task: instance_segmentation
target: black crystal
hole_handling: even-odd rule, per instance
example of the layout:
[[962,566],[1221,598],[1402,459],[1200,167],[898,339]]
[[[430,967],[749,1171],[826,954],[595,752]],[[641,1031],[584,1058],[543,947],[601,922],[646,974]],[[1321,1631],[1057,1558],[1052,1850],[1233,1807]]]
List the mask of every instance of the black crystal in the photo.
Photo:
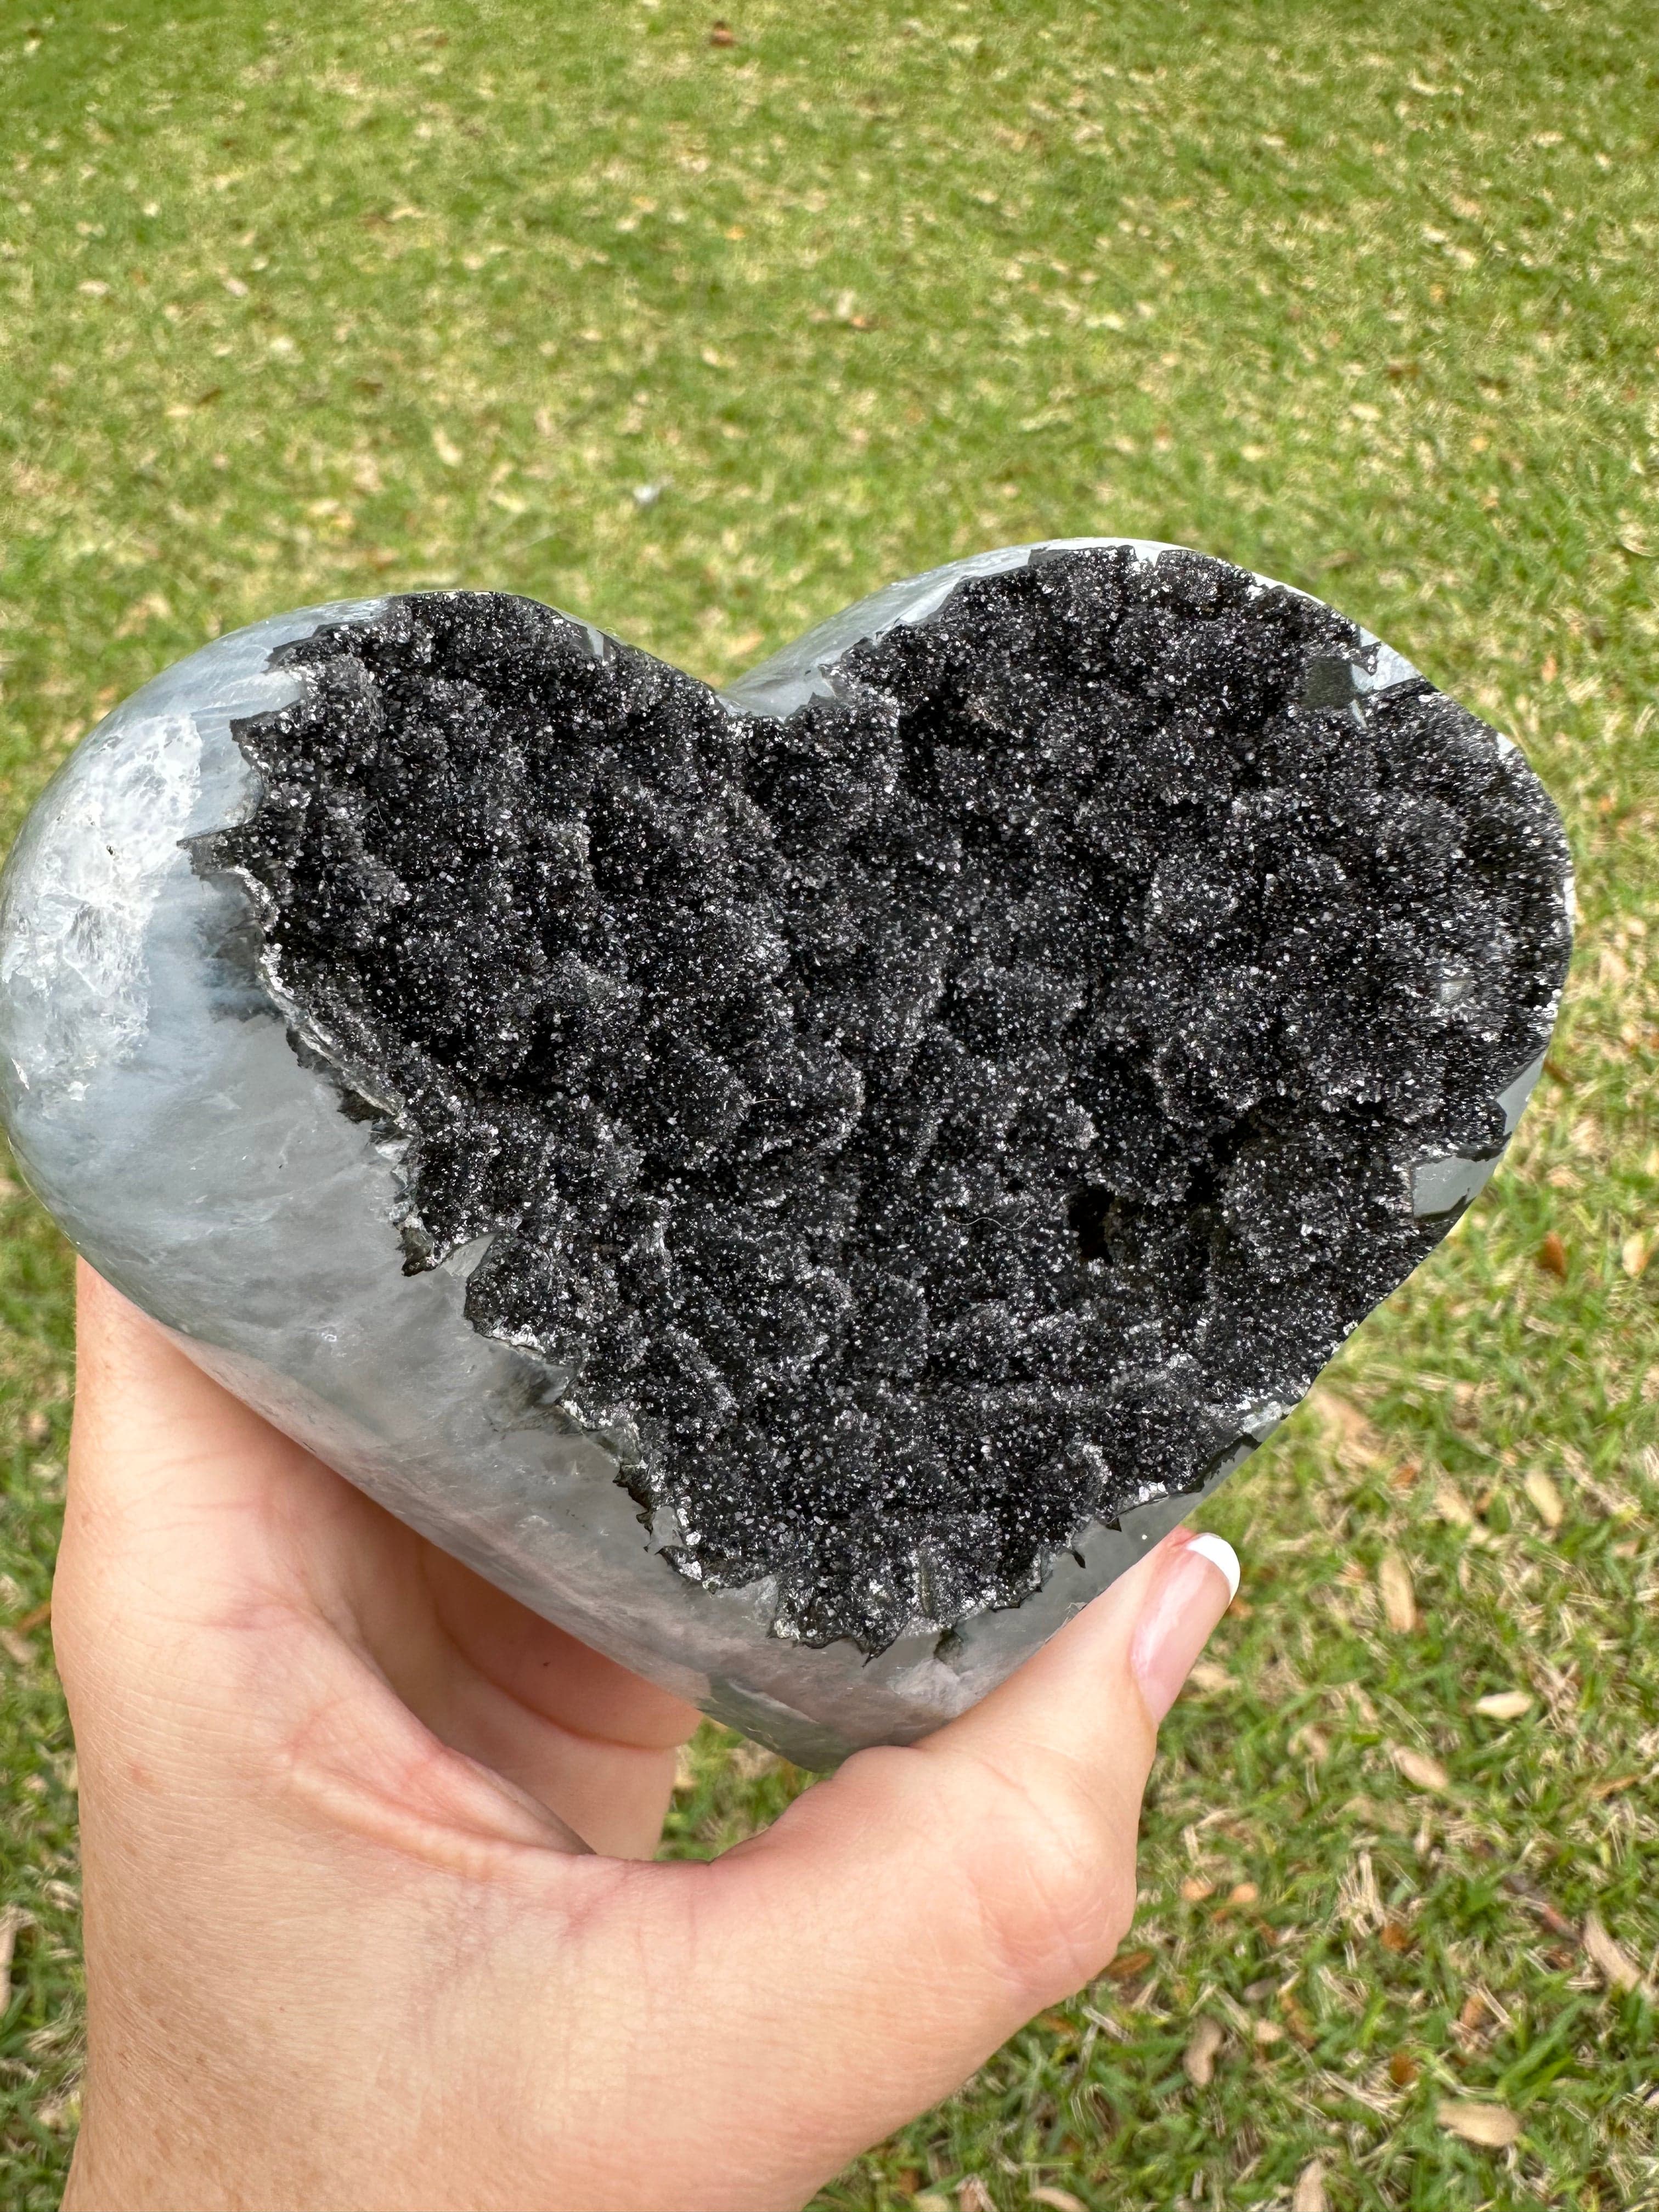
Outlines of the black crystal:
[[1140,562],[1117,550],[1061,554],[960,586],[935,618],[859,645],[836,665],[832,693],[778,720],[735,714],[700,682],[526,600],[495,594],[421,594],[281,650],[309,678],[299,703],[237,727],[264,790],[251,821],[198,844],[198,866],[237,871],[255,890],[270,985],[348,1102],[402,1140],[405,1266],[419,1270],[487,1236],[466,1290],[469,1318],[568,1373],[570,1414],[606,1436],[644,1512],[671,1504],[684,1533],[670,1564],[712,1586],[775,1577],[781,1632],[880,1649],[917,1613],[942,1624],[1024,1595],[1092,1517],[1198,1485],[1238,1446],[1251,1408],[1295,1401],[1336,1345],[1444,1232],[1413,1215],[1411,1163],[1502,1142],[1497,1095],[1544,1045],[1567,953],[1560,825],[1519,755],[1422,679],[1365,691],[1359,634],[1331,610],[1196,554]]

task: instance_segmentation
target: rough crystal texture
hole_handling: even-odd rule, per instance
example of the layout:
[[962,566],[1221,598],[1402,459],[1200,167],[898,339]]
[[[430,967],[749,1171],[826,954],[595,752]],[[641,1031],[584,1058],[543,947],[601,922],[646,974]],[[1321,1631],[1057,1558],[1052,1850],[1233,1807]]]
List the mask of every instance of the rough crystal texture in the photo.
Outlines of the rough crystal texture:
[[1304,1392],[1334,1346],[1433,1245],[1514,1123],[1513,1085],[1543,1050],[1566,960],[1565,851],[1553,808],[1513,748],[1319,604],[1200,555],[1072,548],[957,582],[932,612],[848,641],[779,714],[733,708],[689,678],[525,600],[465,593],[404,599],[281,647],[298,696],[235,726],[263,794],[249,818],[194,842],[201,872],[233,872],[254,890],[265,988],[394,1164],[405,1267],[424,1271],[462,1255],[471,1327],[544,1361],[562,1418],[605,1443],[646,1516],[669,1516],[668,1565],[709,1591],[765,1583],[775,1633],[870,1650],[1026,1598],[1092,1525],[1212,1483]]

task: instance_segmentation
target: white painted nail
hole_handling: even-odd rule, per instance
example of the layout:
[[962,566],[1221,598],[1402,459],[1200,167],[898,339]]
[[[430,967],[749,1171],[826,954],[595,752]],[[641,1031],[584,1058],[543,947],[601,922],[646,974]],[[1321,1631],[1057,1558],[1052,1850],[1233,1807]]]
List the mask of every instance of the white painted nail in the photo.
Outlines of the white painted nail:
[[1192,1538],[1188,1549],[1202,1555],[1218,1569],[1227,1580],[1229,1589],[1229,1603],[1237,1595],[1241,1579],[1241,1565],[1234,1547],[1224,1538],[1206,1531]]

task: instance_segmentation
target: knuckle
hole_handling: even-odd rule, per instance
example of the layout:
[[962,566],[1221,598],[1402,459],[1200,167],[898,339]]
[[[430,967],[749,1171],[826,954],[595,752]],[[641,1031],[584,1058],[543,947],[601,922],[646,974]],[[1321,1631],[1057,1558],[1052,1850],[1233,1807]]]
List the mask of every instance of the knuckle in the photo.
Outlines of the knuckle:
[[67,1542],[60,1551],[54,1574],[52,1592],[51,1633],[54,1667],[67,1695],[73,1702],[79,1692],[95,1641],[97,1620],[74,1548]]
[[1009,1988],[1032,2010],[1075,1990],[1101,1972],[1130,1927],[1135,1902],[1134,1829],[1070,1761],[1054,1754],[1039,1771],[1012,1776],[984,1758],[975,1762],[980,1842],[970,1860],[969,1878],[988,1960]]

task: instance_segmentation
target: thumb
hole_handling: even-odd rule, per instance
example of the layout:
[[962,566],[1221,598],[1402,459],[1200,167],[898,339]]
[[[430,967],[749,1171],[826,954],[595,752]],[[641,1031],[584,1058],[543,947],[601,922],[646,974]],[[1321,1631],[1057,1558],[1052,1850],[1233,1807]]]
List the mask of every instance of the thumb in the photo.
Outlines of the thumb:
[[1133,1916],[1136,1831],[1158,1725],[1237,1587],[1238,1561],[1224,1540],[1177,1529],[981,1704],[918,1746],[866,1751],[798,1801],[772,1829],[709,1869],[715,1978],[716,2039],[740,2051],[759,2125],[779,2124],[823,2172],[951,2091],[1036,2011],[1094,1978],[1109,1960]]

